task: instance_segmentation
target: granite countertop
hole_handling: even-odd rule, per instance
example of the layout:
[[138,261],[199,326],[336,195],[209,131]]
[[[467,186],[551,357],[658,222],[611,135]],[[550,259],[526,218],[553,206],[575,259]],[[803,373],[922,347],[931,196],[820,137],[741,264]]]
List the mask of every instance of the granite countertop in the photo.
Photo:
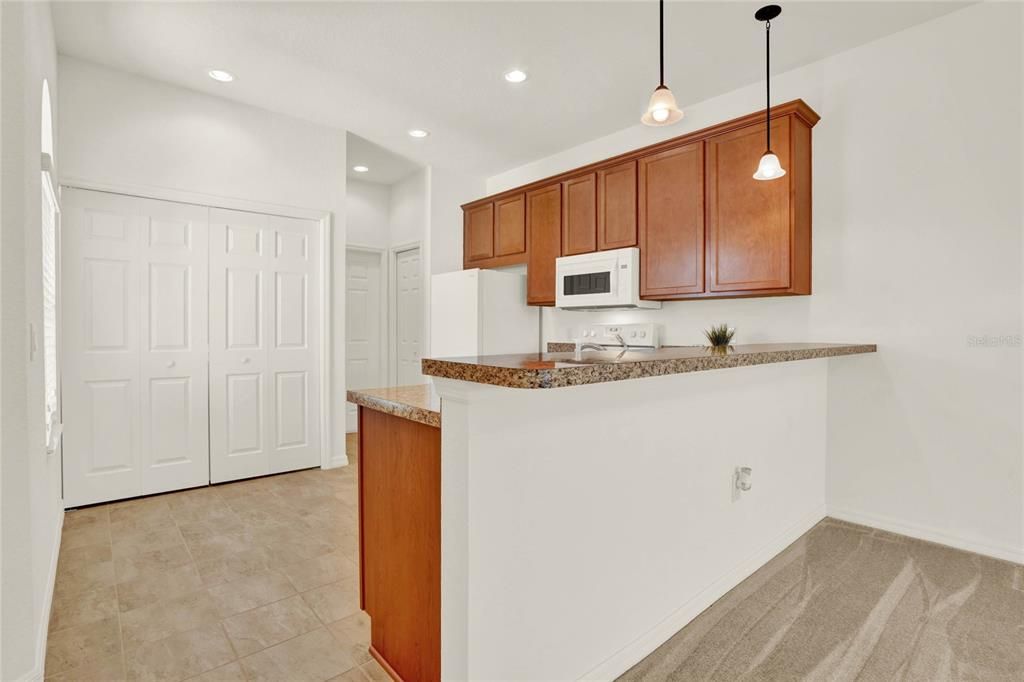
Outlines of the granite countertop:
[[361,406],[435,427],[440,427],[440,400],[430,384],[368,389],[356,389],[347,391],[347,401]]
[[584,352],[585,359],[602,361],[581,364],[573,361],[573,354],[569,352],[539,353],[422,360],[422,371],[426,375],[513,388],[535,389],[564,387],[709,370],[876,352],[875,344],[791,343],[740,345],[732,347],[724,355],[701,346],[663,348],[656,350],[627,352],[621,360],[613,361],[620,351]]

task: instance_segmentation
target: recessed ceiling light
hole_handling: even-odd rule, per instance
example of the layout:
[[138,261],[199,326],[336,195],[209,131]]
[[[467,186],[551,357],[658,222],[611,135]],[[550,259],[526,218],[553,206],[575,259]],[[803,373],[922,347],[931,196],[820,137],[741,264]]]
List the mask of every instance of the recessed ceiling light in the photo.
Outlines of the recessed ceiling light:
[[368,172],[369,168],[367,166],[363,165],[356,165],[352,167],[352,170],[356,172],[363,173]]
[[424,138],[430,135],[428,131],[421,129],[412,129],[407,132],[411,137],[418,138]]
[[230,82],[234,80],[234,75],[227,71],[215,69],[208,72],[209,77],[219,82]]
[[508,72],[504,74],[505,80],[511,83],[521,83],[527,80],[527,75],[524,71],[517,69]]

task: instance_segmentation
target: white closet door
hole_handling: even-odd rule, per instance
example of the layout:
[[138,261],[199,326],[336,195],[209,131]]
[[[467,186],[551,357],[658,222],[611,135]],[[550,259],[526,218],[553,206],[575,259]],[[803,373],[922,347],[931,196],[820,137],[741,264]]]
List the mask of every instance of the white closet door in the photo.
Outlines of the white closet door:
[[70,189],[63,192],[65,226],[62,245],[62,311],[64,446],[64,504],[75,506],[208,483],[205,271],[206,267],[206,208],[97,192]]
[[319,417],[318,346],[319,332],[317,223],[310,221],[294,220],[247,212],[210,209],[210,395],[211,481],[220,482],[319,465]]
[[[350,248],[346,254],[346,320],[345,333],[346,355],[346,389],[373,388],[383,386],[386,382],[383,376],[384,361],[382,348],[385,316],[381,254]],[[353,433],[357,428],[357,408],[353,403],[346,403],[346,430]]]
[[424,379],[421,370],[421,342],[423,331],[423,310],[425,302],[421,286],[421,264],[420,251],[417,247],[400,252],[396,256],[396,324],[397,360],[396,377],[398,385],[409,385],[423,383]]
[[207,280],[208,208],[199,206],[139,199],[142,208],[149,209],[148,222],[139,244],[143,267],[140,285],[141,358],[140,367],[142,446],[143,459],[142,488],[144,495],[209,484],[208,385],[208,289]]
[[320,304],[318,224],[314,221],[271,216],[270,221],[273,248],[270,255],[270,265],[273,285],[268,318],[273,331],[268,356],[268,366],[273,380],[270,388],[268,405],[270,409],[270,473],[274,473],[318,466],[320,462],[320,392],[319,375]]
[[269,217],[265,215],[212,209],[210,215],[210,396],[211,482],[219,482],[266,474],[269,470],[267,423],[265,418],[267,397],[267,341],[269,325],[266,315]]

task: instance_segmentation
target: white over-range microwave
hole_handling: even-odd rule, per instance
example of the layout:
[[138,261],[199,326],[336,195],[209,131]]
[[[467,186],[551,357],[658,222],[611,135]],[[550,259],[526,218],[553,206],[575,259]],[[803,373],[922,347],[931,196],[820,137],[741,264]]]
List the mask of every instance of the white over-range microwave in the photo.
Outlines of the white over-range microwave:
[[661,302],[640,300],[639,260],[639,248],[631,247],[620,249],[561,257],[556,260],[556,306],[565,309],[622,309],[661,308]]

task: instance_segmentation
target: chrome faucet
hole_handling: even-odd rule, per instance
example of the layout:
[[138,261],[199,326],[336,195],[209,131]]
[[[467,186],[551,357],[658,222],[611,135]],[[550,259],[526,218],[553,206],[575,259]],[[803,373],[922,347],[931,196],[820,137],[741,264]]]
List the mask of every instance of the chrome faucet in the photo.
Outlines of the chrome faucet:
[[615,333],[613,336],[619,343],[622,347],[622,351],[616,356],[615,361],[620,360],[630,348],[628,344],[624,339],[621,334]]
[[581,342],[578,340],[575,341],[574,356],[574,360],[579,361],[583,360],[583,350],[592,350],[603,351],[607,349],[603,345],[591,342]]

